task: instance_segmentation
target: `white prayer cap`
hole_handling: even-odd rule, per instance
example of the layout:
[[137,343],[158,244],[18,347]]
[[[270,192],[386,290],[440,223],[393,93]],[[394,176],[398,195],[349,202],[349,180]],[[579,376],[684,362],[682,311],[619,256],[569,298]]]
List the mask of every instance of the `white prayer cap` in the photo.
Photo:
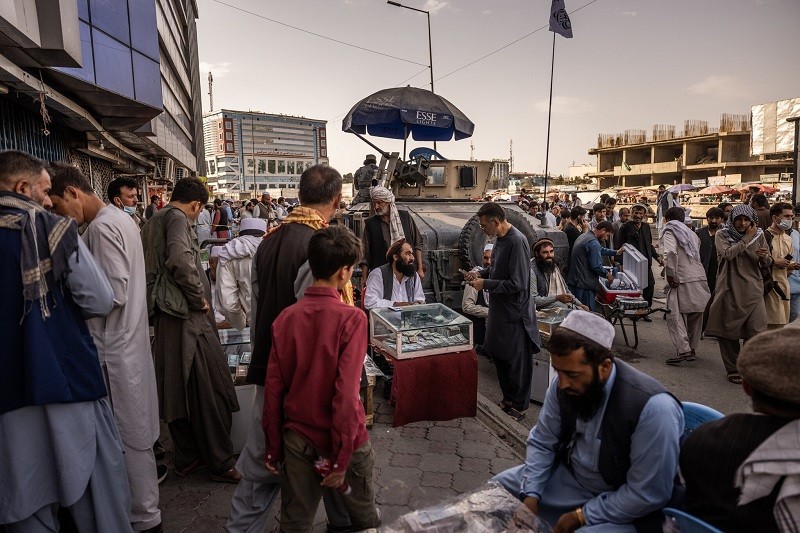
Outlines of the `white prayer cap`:
[[209,254],[209,258],[218,258],[223,247],[221,246],[213,246],[210,250]]
[[598,315],[590,312],[579,310],[572,310],[562,322],[560,327],[573,331],[597,343],[606,348],[610,349],[613,343],[615,336],[615,329],[613,325],[605,319]]
[[240,223],[240,231],[251,230],[266,232],[267,228],[267,223],[266,219],[254,217],[242,219]]
[[488,243],[484,246],[483,251],[483,252],[490,251],[492,251],[494,246],[493,243]]

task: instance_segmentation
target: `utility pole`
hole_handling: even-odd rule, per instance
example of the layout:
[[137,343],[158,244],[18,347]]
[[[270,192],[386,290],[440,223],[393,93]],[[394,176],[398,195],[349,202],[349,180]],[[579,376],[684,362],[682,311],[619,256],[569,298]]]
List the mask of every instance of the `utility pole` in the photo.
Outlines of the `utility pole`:
[[509,155],[509,171],[513,173],[513,139],[510,140]]
[[208,92],[210,103],[210,111],[214,111],[213,96],[213,77],[211,72],[209,70],[208,77]]
[[250,119],[251,117],[251,136],[252,150],[253,172],[253,186],[254,192],[257,192],[256,176],[256,172],[257,162],[255,155],[255,146],[254,123],[254,116],[251,111]]

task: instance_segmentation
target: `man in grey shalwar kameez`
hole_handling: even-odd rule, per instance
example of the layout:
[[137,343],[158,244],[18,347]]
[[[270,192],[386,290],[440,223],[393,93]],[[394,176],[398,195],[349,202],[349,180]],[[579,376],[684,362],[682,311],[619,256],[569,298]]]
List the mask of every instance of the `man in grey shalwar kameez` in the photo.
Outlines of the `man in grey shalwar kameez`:
[[510,416],[518,420],[522,418],[529,405],[533,364],[532,355],[539,351],[540,340],[530,288],[530,248],[525,236],[507,221],[502,207],[494,202],[483,205],[477,213],[481,228],[490,237],[496,237],[492,254],[492,264],[490,268],[465,274],[465,279],[475,290],[488,290],[491,300],[486,326],[485,347],[495,364],[503,397],[500,406]]
[[213,481],[236,483],[242,478],[236,469],[230,434],[233,412],[239,409],[235,391],[210,308],[210,285],[200,266],[199,246],[190,227],[209,197],[206,187],[196,178],[184,178],[175,184],[170,203],[148,220],[141,233],[144,245],[149,309],[154,325],[154,356],[161,417],[168,425],[175,449],[175,472],[179,477],[187,476],[206,464],[211,468]]
[[5,344],[0,352],[0,462],[0,528],[8,533],[57,532],[60,528],[57,516],[59,507],[66,507],[81,532],[131,532],[129,517],[130,499],[121,442],[108,401],[96,350],[83,318],[106,316],[113,307],[113,295],[109,282],[80,238],[74,221],[44,211],[52,206],[47,194],[51,180],[42,162],[23,152],[8,151],[0,154],[0,284],[6,297],[0,313],[0,336]]
[[114,298],[114,310],[106,317],[88,319],[87,324],[97,347],[100,361],[123,445],[131,496],[131,524],[135,531],[160,531],[159,489],[153,445],[159,435],[158,404],[154,369],[149,340],[144,256],[138,227],[131,217],[113,205],[106,205],[94,192],[89,182],[77,167],[56,163],[51,165],[52,187],[49,194],[55,213],[73,218],[78,225],[89,224],[82,237],[111,284]]

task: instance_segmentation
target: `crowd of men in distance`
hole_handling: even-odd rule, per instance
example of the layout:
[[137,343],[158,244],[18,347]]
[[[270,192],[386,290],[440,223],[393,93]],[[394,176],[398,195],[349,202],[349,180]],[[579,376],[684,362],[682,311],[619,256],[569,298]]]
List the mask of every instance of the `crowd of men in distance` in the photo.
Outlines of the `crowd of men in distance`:
[[[367,343],[367,315],[354,306],[351,276],[364,255],[370,276],[382,276],[374,291],[394,305],[417,303],[421,275],[416,245],[401,240],[416,238],[387,189],[371,190],[376,210],[361,242],[343,226],[330,224],[341,204],[342,178],[333,167],[318,165],[307,169],[300,178],[299,205],[267,236],[245,234],[224,245],[226,255],[252,250],[249,237],[261,238],[250,262],[250,311],[243,320],[253,331],[253,355],[246,380],[257,387],[247,439],[237,461],[230,438],[231,417],[239,407],[211,308],[210,283],[200,264],[199,246],[193,227],[209,197],[206,187],[196,178],[177,180],[168,204],[154,213],[139,233],[135,220],[113,200],[107,206],[77,168],[64,164],[48,165],[24,152],[0,151],[0,240],[4,249],[0,279],[8,296],[0,324],[9,345],[0,358],[0,524],[10,532],[58,531],[68,515],[80,531],[161,531],[155,453],[159,417],[167,424],[174,447],[175,475],[186,476],[206,467],[212,481],[236,483],[227,531],[263,531],[276,498],[282,492],[280,521],[282,531],[310,531],[321,498],[324,502],[330,531],[362,530],[380,525],[372,481],[374,459],[359,392]],[[697,430],[681,447],[684,421],[680,403],[658,382],[613,357],[614,327],[598,315],[577,309],[554,331],[549,346],[557,377],[550,387],[538,422],[531,431],[526,462],[495,477],[531,511],[547,519],[557,531],[656,531],[664,505],[679,505],[678,461],[686,482],[686,508],[710,521],[730,519],[729,531],[750,523],[765,531],[780,524],[799,525],[797,492],[776,490],[778,484],[797,486],[798,480],[780,471],[796,463],[800,392],[796,377],[800,328],[761,333],[746,344],[736,364],[758,415],[735,415]],[[472,289],[491,294],[484,346],[495,361],[507,413],[525,411],[530,393],[530,354],[540,349],[531,286],[530,249],[526,238],[507,221],[502,205],[487,202],[477,211],[481,229],[494,239],[490,266],[464,276]],[[147,338],[149,322],[155,330],[152,342]]]
[[[546,239],[534,244],[532,262],[537,281],[537,310],[569,305],[576,300],[593,311],[602,279],[613,279],[608,267],[617,262],[624,264],[621,256],[625,245],[631,245],[647,259],[648,286],[641,295],[652,308],[655,284],[653,261],[664,267],[660,274],[666,279],[665,294],[669,335],[677,352],[665,359],[668,364],[677,365],[696,360],[696,350],[702,336],[716,337],[729,382],[742,383],[735,364],[743,341],[767,329],[780,328],[796,320],[800,311],[800,240],[797,222],[800,218],[800,207],[783,202],[770,203],[765,195],[753,190],[742,204],[723,203],[706,211],[705,224],[694,231],[694,221],[662,185],[656,204],[656,212],[645,202],[616,209],[616,199],[606,196],[592,206],[590,212],[572,201],[542,213],[539,205],[532,203],[530,213],[565,232],[569,245],[569,264],[561,265],[552,259],[552,243]],[[646,220],[651,215],[658,221],[655,229]]]

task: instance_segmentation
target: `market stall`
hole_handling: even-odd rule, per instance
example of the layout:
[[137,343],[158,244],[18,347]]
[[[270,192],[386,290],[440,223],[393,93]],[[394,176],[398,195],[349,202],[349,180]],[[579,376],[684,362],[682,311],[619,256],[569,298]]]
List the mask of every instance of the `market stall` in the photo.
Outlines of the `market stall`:
[[[600,289],[597,293],[595,299],[596,307],[600,313],[614,325],[619,325],[626,345],[634,349],[638,347],[638,321],[654,313],[663,312],[665,316],[671,310],[664,308],[652,308],[642,296],[642,291],[648,286],[648,260],[639,251],[629,244],[624,244],[623,249],[623,260],[624,270],[614,271],[614,280],[610,282],[604,278],[599,278]],[[631,323],[633,337],[633,344],[631,344],[626,327],[626,321]]]
[[471,321],[440,303],[373,309],[370,314],[370,344],[373,350],[382,355],[394,369],[390,402],[394,407],[393,427],[397,427],[417,421],[442,421],[465,417],[475,417],[477,410],[477,357],[473,349],[473,330]]

